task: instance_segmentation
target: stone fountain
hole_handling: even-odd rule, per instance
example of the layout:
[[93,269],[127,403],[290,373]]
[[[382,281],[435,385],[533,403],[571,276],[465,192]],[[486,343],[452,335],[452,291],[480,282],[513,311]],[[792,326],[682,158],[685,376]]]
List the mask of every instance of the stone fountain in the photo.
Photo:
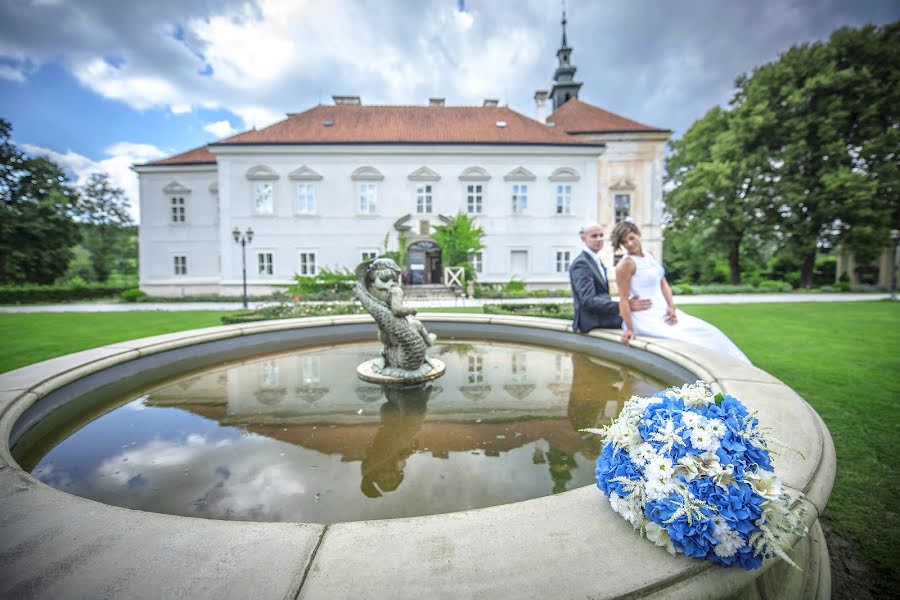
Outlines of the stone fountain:
[[403,305],[404,296],[400,281],[401,269],[392,259],[379,258],[359,264],[356,269],[357,281],[354,293],[375,321],[379,330],[379,340],[383,345],[382,356],[364,362],[357,367],[357,376],[366,381],[385,384],[415,384],[438,378],[445,372],[445,366],[442,361],[427,356],[426,349],[434,344],[436,336],[428,332],[423,324],[415,316],[417,310]]

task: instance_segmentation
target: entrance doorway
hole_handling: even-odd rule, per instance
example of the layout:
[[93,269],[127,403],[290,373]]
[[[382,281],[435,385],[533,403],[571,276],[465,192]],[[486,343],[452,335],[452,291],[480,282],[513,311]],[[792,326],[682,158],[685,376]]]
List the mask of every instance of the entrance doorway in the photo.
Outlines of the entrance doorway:
[[409,274],[410,272],[409,283],[414,285],[429,284],[442,284],[442,268],[441,251],[435,242],[426,240],[413,243],[408,247]]

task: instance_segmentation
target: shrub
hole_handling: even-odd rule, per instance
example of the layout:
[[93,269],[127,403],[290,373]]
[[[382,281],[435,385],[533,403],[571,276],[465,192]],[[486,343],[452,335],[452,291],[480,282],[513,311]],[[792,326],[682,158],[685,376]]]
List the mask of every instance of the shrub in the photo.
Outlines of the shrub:
[[695,293],[691,285],[687,284],[678,284],[670,286],[674,295],[691,295]]
[[291,298],[316,301],[325,300],[351,299],[352,295],[352,290],[356,280],[355,273],[347,269],[341,269],[331,270],[324,267],[316,276],[307,276],[295,275],[295,282],[285,289],[285,293]]
[[526,286],[524,282],[516,279],[512,279],[504,286],[503,291],[504,294],[524,294],[526,290]]
[[103,284],[88,284],[76,277],[75,285],[41,285],[29,284],[18,286],[0,286],[0,304],[44,303],[53,302],[70,302],[102,298],[111,298],[119,296],[127,287],[114,286]]
[[123,301],[128,302],[140,302],[146,300],[148,296],[145,292],[137,288],[130,288],[123,291],[120,296]]
[[223,316],[221,319],[224,324],[230,324],[251,322],[265,320],[285,319],[318,316],[330,316],[352,314],[360,314],[366,312],[359,303],[337,304],[307,304],[283,303],[281,304],[268,306],[253,310],[241,311]]
[[769,292],[791,292],[794,288],[790,283],[774,280],[765,280],[760,282],[758,287],[760,291]]
[[484,305],[483,309],[486,314],[500,314],[554,318],[565,319],[570,320],[574,318],[574,309],[573,305],[568,303],[563,304],[488,304]]

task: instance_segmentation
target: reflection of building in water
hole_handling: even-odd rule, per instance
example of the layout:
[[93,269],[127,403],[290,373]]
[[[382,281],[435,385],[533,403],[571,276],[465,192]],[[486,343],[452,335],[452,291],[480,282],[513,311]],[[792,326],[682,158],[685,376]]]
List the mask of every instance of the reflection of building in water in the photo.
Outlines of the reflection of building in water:
[[[599,451],[599,437],[577,432],[579,428],[596,427],[608,421],[607,404],[618,407],[633,393],[651,394],[658,388],[642,381],[628,371],[597,358],[544,348],[510,345],[443,343],[431,350],[447,363],[447,372],[429,398],[427,414],[421,414],[415,427],[401,427],[402,418],[374,408],[385,400],[382,388],[355,378],[355,365],[379,353],[378,344],[343,346],[278,355],[227,366],[158,388],[149,394],[148,405],[175,406],[236,427],[327,454],[339,455],[343,461],[364,461],[367,448],[376,448],[376,454],[386,454],[394,442],[374,440],[393,429],[413,438],[415,448],[426,449],[435,457],[447,457],[452,452],[478,452],[493,456],[543,439],[554,487],[565,486],[577,452],[594,459]],[[367,463],[372,484],[383,491],[390,487],[390,477]]]

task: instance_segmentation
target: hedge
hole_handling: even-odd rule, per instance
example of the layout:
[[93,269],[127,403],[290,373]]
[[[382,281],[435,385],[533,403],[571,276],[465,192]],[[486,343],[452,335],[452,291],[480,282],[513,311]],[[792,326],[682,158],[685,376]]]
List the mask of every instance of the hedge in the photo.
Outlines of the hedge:
[[87,284],[82,286],[25,285],[19,286],[0,286],[0,304],[26,304],[56,302],[70,302],[93,299],[117,297],[131,286],[115,286],[104,284]]
[[223,316],[221,319],[224,324],[231,324],[251,322],[265,320],[285,319],[318,316],[329,316],[365,313],[365,311],[359,303],[347,304],[300,304],[284,303],[264,307],[254,310],[241,311]]
[[571,320],[574,318],[574,306],[570,303],[560,303],[556,304],[486,304],[482,307],[485,314],[498,314],[539,317],[555,318]]

